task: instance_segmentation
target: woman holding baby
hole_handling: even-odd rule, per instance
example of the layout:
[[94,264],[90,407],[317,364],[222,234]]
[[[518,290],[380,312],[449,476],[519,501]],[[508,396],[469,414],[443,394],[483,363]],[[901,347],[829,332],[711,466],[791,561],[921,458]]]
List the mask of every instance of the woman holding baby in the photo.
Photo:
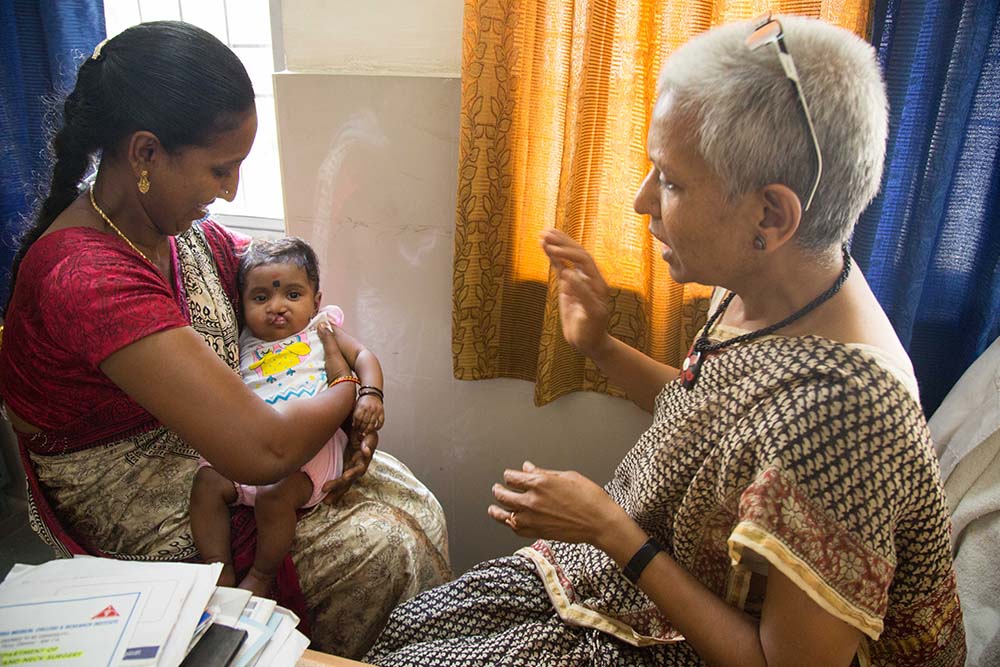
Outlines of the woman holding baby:
[[[137,25],[100,45],[82,64],[53,141],[53,167],[48,192],[17,254],[0,353],[0,396],[17,435],[29,483],[31,522],[38,534],[62,555],[86,553],[129,559],[198,560],[187,507],[200,455],[228,480],[249,485],[271,485],[295,472],[318,453],[354,411],[357,383],[341,381],[311,397],[276,406],[261,400],[240,378],[238,262],[248,240],[207,219],[206,206],[218,197],[232,201],[238,186],[240,165],[252,147],[257,125],[251,82],[237,57],[211,34],[182,22],[157,22]],[[396,603],[450,578],[444,517],[436,498],[397,459],[374,450],[379,439],[373,422],[364,438],[354,436],[344,452],[344,474],[325,485],[326,499],[298,516],[291,551],[277,576],[278,598],[304,615],[316,647],[348,656],[364,653]],[[246,572],[253,560],[255,533],[251,509],[239,507],[232,512],[233,564]],[[320,329],[325,374],[332,379],[354,375],[330,328]],[[96,160],[93,183],[83,183]]]

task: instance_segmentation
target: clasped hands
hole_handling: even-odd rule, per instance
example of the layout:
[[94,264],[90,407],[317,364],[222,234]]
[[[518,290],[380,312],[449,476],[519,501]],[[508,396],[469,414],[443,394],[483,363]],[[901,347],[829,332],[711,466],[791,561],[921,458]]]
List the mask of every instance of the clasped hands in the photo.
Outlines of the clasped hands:
[[352,426],[344,456],[343,473],[339,478],[327,482],[322,489],[329,493],[324,500],[327,504],[335,504],[354,482],[366,473],[378,444],[378,432],[384,424],[384,407],[381,399],[375,396],[367,395],[359,398],[352,415]]
[[322,501],[329,505],[335,505],[356,481],[366,473],[378,444],[378,434],[376,430],[363,435],[358,430],[352,430],[349,437],[344,453],[343,471],[340,477],[327,481],[321,489],[327,494]]

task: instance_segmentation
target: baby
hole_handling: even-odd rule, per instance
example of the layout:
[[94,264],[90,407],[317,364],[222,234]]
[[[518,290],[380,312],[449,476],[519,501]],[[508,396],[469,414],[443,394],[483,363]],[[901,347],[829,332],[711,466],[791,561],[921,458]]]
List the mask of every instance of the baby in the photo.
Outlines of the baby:
[[[291,237],[270,241],[254,241],[240,259],[239,282],[245,325],[240,341],[241,373],[245,383],[272,406],[302,396],[311,396],[327,387],[323,347],[316,332],[317,326],[342,325],[343,313],[336,305],[320,310],[319,272],[317,258],[311,247],[301,239]],[[227,587],[236,584],[230,545],[230,504],[253,506],[258,530],[254,565],[239,586],[265,597],[294,540],[297,509],[312,507],[324,498],[323,484],[342,475],[345,446],[349,437],[340,429],[316,456],[298,471],[270,486],[250,486],[232,483],[203,459],[193,482],[190,510],[193,538],[205,562],[222,562],[224,567],[218,583]],[[335,338],[341,352],[358,377],[330,378],[330,383],[349,381],[360,383],[359,397],[352,416],[352,437],[359,439],[383,427],[382,369],[376,356],[338,328]]]

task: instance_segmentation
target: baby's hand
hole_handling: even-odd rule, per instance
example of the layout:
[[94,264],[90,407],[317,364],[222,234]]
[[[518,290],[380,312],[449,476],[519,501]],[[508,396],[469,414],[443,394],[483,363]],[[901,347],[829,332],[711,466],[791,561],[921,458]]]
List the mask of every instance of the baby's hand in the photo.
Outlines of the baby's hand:
[[363,435],[377,431],[381,429],[384,423],[384,407],[382,401],[375,395],[369,394],[359,398],[357,402],[354,410],[352,423],[353,429]]

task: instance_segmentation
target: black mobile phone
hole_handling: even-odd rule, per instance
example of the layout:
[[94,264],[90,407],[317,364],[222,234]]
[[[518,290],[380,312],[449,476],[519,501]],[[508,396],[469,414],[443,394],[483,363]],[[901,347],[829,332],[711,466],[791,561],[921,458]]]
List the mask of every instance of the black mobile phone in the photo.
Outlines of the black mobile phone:
[[233,628],[222,624],[213,623],[205,632],[183,660],[180,667],[226,667],[236,655],[247,636],[247,631]]

